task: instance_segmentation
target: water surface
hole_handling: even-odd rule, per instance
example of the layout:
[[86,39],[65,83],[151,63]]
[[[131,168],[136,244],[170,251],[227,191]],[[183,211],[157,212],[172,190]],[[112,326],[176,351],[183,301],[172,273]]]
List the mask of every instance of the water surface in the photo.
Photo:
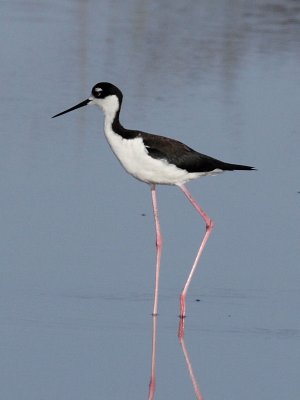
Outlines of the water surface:
[[[125,126],[174,137],[202,152],[229,162],[254,165],[259,171],[230,173],[190,183],[190,190],[216,224],[192,284],[188,299],[185,340],[197,380],[205,399],[238,400],[296,398],[300,390],[299,377],[300,298],[299,209],[300,84],[299,61],[300,5],[293,0],[248,2],[238,1],[167,2],[119,1],[44,1],[38,2],[6,1],[1,4],[1,68],[2,83],[0,152],[1,212],[1,277],[0,282],[1,398],[22,400],[147,398],[151,363],[152,320],[151,316],[155,258],[154,231],[149,188],[128,176],[114,158],[104,138],[101,113],[92,106],[51,121],[52,115],[85,99],[96,82],[111,81],[122,89],[125,97],[121,120]],[[178,297],[205,227],[178,189],[159,186],[158,193],[165,247],[162,262],[160,308],[157,329],[156,399],[194,399],[195,395],[177,335]]]

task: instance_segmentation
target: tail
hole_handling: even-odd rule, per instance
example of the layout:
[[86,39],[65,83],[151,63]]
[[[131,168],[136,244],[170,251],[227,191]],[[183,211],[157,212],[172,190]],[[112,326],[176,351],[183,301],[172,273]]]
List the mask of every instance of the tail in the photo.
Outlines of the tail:
[[225,171],[244,170],[256,170],[256,168],[250,166],[235,164],[227,163],[223,162],[225,163],[222,163],[222,169]]

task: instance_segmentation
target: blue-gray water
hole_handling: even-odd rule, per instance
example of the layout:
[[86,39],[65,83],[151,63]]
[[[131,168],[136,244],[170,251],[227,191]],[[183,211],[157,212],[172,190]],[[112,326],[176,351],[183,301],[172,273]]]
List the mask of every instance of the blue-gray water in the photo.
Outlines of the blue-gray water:
[[[112,81],[123,90],[125,98],[121,118],[125,126],[175,137],[202,152],[227,161],[255,166],[259,171],[229,173],[189,183],[190,190],[216,224],[190,289],[187,306],[186,343],[204,398],[212,400],[296,399],[299,394],[300,338],[300,253],[299,249],[300,203],[299,157],[300,95],[300,4],[293,0],[231,1],[74,1],[39,1],[5,1],[1,3],[0,31],[1,51],[1,95],[0,172],[1,195],[0,250],[1,255],[0,302],[0,398],[7,400],[146,399],[150,374],[152,321],[151,317],[155,258],[153,221],[149,188],[126,175],[110,151],[103,134],[103,117],[97,108],[88,107],[54,120],[49,117],[88,97],[92,86],[99,81]],[[177,336],[178,297],[204,231],[203,223],[178,189],[171,187],[158,187],[164,246],[162,263],[157,345],[157,399],[194,399],[194,394]]]

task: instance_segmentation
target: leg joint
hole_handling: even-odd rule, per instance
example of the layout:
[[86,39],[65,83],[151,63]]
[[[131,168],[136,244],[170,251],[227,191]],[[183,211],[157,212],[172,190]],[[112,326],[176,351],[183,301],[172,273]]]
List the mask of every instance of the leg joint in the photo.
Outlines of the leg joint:
[[213,229],[213,228],[215,225],[214,221],[210,218],[208,218],[208,220],[206,222],[206,230],[211,229],[209,230]]
[[156,246],[157,248],[161,248],[163,244],[163,238],[161,234],[157,236],[156,239]]

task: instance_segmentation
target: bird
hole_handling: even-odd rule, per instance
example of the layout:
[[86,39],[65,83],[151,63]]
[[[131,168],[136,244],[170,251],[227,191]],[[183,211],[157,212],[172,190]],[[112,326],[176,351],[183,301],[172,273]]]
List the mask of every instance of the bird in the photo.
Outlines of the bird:
[[188,289],[197,267],[199,260],[214,226],[214,222],[205,212],[186,187],[186,183],[197,178],[218,174],[225,171],[244,170],[256,170],[251,166],[228,163],[198,152],[180,141],[167,137],[149,133],[138,130],[127,129],[120,123],[120,115],[123,99],[123,95],[120,89],[112,83],[106,82],[100,82],[93,86],[90,97],[74,106],[53,116],[54,118],[88,105],[95,105],[102,109],[104,116],[104,133],[112,151],[126,171],[136,179],[150,185],[156,236],[156,256],[154,302],[152,316],[158,316],[158,308],[159,281],[163,240],[160,225],[156,187],[158,185],[170,185],[177,186],[183,193],[204,221],[205,225],[205,232],[199,247],[198,251],[180,295],[179,303],[180,309],[179,318],[186,318],[186,300]]

